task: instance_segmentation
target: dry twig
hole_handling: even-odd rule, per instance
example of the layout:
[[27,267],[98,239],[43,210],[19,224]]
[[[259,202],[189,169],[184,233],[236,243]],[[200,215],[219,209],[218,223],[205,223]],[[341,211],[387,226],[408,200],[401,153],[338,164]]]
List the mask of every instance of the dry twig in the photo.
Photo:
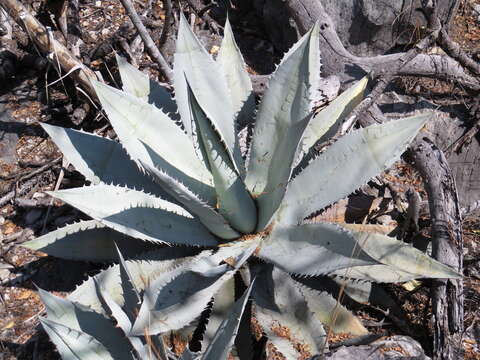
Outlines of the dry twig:
[[152,58],[158,65],[163,75],[168,82],[172,84],[172,71],[169,65],[155,44],[141,20],[134,7],[130,0],[120,0],[125,9],[127,14],[131,20],[137,30],[143,41],[148,53]]

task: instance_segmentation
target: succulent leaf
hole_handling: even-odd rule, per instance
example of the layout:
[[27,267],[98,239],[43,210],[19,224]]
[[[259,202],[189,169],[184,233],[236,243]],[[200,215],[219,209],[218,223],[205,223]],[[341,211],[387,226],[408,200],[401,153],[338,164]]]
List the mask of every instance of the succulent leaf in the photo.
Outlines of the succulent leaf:
[[393,164],[401,155],[409,143],[423,126],[430,115],[419,115],[378,125],[374,125],[349,133],[328,148],[308,165],[304,170],[293,179],[289,185],[281,206],[277,214],[277,218],[281,223],[294,224],[299,223],[307,216],[341,199],[357,189],[372,177],[380,173]]
[[[117,303],[113,300],[105,289],[102,289],[102,287],[94,278],[94,282],[97,293],[98,298],[108,316],[116,321],[117,325],[123,332],[123,334],[129,334],[132,326],[132,321],[129,317]],[[128,337],[127,335],[126,339],[130,344],[133,348],[136,353],[138,359],[142,359],[147,358],[147,346],[142,342],[142,338],[133,336]],[[125,305],[128,303],[125,301]]]
[[200,146],[204,149],[204,153],[207,157],[204,162],[208,163],[213,176],[217,198],[218,211],[224,216],[235,229],[245,234],[253,232],[257,223],[256,208],[255,203],[246,188],[240,176],[236,171],[234,165],[228,155],[214,126],[209,120],[197,100],[188,83],[187,83],[192,114],[196,127],[200,133],[199,138]]
[[327,106],[315,115],[306,128],[303,136],[301,149],[303,154],[307,153],[310,148],[317,143],[321,143],[329,139],[336,134],[342,123],[353,109],[360,103],[363,98],[365,89],[368,82],[368,77],[364,77],[352,86],[351,86],[336,98]]
[[[127,261],[129,271],[133,282],[136,288],[141,291],[147,287],[154,279],[162,274],[193,260],[197,254],[194,248],[186,247],[168,247],[161,249],[147,252],[137,256],[133,259]],[[85,305],[98,312],[104,313],[103,308],[98,298],[96,288],[94,281],[97,281],[113,299],[117,303],[121,306],[125,306],[125,300],[123,295],[124,291],[121,279],[120,266],[117,264],[110,267],[96,275],[89,278],[72,292],[68,297],[69,300]],[[204,252],[204,256],[212,252]]]
[[[326,335],[322,325],[313,314],[298,286],[289,275],[270,265],[258,265],[254,269],[256,280],[252,295],[254,303],[255,317],[265,333],[276,348],[288,359],[297,359],[301,357],[310,357],[317,354],[321,354],[326,347]],[[298,349],[301,349],[303,353],[299,353]]]
[[301,290],[306,299],[307,302],[310,309],[319,321],[330,328],[334,333],[349,333],[356,336],[364,335],[368,333],[367,329],[362,324],[359,319],[338,302],[334,297],[326,292],[319,292],[302,285]]
[[297,226],[283,226],[277,225],[269,236],[262,243],[258,256],[285,271],[290,273],[311,276],[326,274],[341,269],[349,268],[353,266],[364,266],[378,263],[378,261],[372,258],[357,245],[357,241],[353,235],[336,224],[319,223],[317,224],[305,224]]
[[255,108],[255,98],[250,78],[246,69],[246,65],[235,40],[229,20],[227,15],[224,31],[224,35],[216,61],[220,66],[223,71],[229,89],[234,113],[236,116],[237,129],[251,122],[254,116]]
[[94,184],[105,183],[126,186],[133,188],[142,189],[153,194],[163,197],[165,193],[148,178],[147,176],[143,175],[135,163],[131,161],[128,155],[119,143],[97,135],[71,129],[59,127],[42,123],[41,126],[49,135],[68,160],[86,179]]
[[71,205],[107,226],[117,231],[136,238],[153,242],[181,244],[195,246],[217,245],[217,241],[198,220],[191,218],[190,214],[177,205],[142,192],[120,187],[104,185],[99,185],[58,191],[48,193]]
[[[116,360],[101,343],[91,336],[83,332],[72,329],[45,318],[39,318],[42,326],[54,344],[56,345],[57,349],[64,360]],[[132,360],[135,358],[123,356],[117,359],[127,359]]]
[[[382,268],[377,268],[372,272],[372,266],[367,266],[365,270],[355,268],[350,272],[348,268],[348,277],[354,278],[359,274],[372,277],[371,281],[380,282],[387,282],[392,276],[395,282],[402,281],[408,281],[417,278],[444,278],[461,279],[462,275],[457,272],[452,268],[437,261],[410,245],[382,234],[352,231],[351,232],[364,252],[381,263],[388,266],[389,269]],[[384,271],[384,273],[377,273],[379,270]],[[413,274],[408,279],[408,273]],[[394,275],[399,276],[395,279]]]
[[317,78],[320,71],[320,62],[312,64],[312,60],[319,61],[318,57],[311,54],[311,49],[318,49],[319,43],[319,29],[317,25],[305,35],[285,56],[270,80],[264,95],[257,114],[250,155],[246,183],[250,191],[256,198],[259,210],[257,231],[263,230],[278,207],[283,197],[291,173],[295,155],[302,135],[312,115],[310,97],[312,72]]
[[202,349],[207,349],[210,345],[220,325],[228,316],[235,303],[235,279],[232,277],[224,283],[215,295],[213,304],[208,318],[208,322],[204,334],[203,332]]
[[[124,258],[118,246],[116,249],[118,254],[119,262],[120,276],[123,295],[124,301],[123,307],[130,322],[130,327],[135,319],[141,304],[141,299],[140,294],[138,290],[135,285],[134,279],[131,274],[126,263]],[[107,296],[110,299],[110,295],[108,293],[103,297]],[[128,328],[127,334],[130,330]]]
[[220,325],[211,343],[206,350],[203,357],[204,360],[220,360],[227,359],[235,338],[237,334],[242,316],[253,286],[254,282],[252,282],[240,299],[235,302],[234,306],[230,309],[229,314]]
[[38,288],[40,297],[45,305],[47,312],[47,319],[56,323],[61,324],[71,329],[90,335],[102,344],[115,359],[133,359],[131,354],[133,350],[130,344],[126,339],[125,334],[118,328],[116,328],[114,323],[103,315],[88,308],[80,304],[75,303],[69,300],[60,298]]
[[240,236],[238,232],[233,229],[225,218],[208,204],[201,199],[180,182],[167,175],[167,174],[156,168],[142,163],[142,165],[145,169],[166,192],[192,214],[198,217],[202,224],[217,236],[223,239],[234,239]]
[[236,169],[240,170],[244,165],[235,131],[234,111],[230,97],[226,96],[229,92],[226,79],[220,67],[210,56],[190,28],[182,13],[180,19],[176,51],[174,57],[174,78],[175,96],[183,124],[186,131],[192,138],[195,132],[193,119],[190,110],[187,80],[192,88],[199,103],[209,119],[213,123],[226,147]]
[[115,243],[128,258],[145,251],[155,248],[154,244],[145,243],[144,241],[130,237],[109,228],[95,220],[89,220],[67,225],[63,227],[27,242],[21,245],[34,250],[41,251],[50,255],[65,259],[98,262],[113,261],[118,258],[116,251]]
[[[99,82],[93,82],[95,89],[105,111],[120,140],[132,159],[137,162],[141,161],[150,165],[154,165],[180,180],[207,200],[213,193],[211,189],[212,181],[211,175],[196,155],[195,150],[189,138],[178,125],[173,122],[167,115],[153,105],[144,102],[140,99]],[[154,152],[155,157],[148,152],[143,143],[147,144]],[[161,141],[158,141],[158,136],[161,136]]]
[[[145,330],[150,334],[158,334],[180,329],[195,320],[205,308],[210,300],[227,280],[231,278],[238,269],[250,256],[256,248],[258,241],[250,241],[248,242],[239,242],[230,246],[221,248],[215,255],[203,257],[191,265],[187,264],[181,268],[175,269],[156,278],[154,282],[146,289],[142,305],[137,319],[131,333],[141,335]],[[232,266],[220,263],[227,258],[232,258],[236,266]]]
[[156,106],[157,108],[161,109],[166,113],[175,118],[178,110],[177,106],[170,93],[165,87],[161,86],[156,82],[151,80],[148,75],[142,72],[132,65],[123,57],[116,54],[116,59],[122,82],[123,91],[140,98],[145,101]]

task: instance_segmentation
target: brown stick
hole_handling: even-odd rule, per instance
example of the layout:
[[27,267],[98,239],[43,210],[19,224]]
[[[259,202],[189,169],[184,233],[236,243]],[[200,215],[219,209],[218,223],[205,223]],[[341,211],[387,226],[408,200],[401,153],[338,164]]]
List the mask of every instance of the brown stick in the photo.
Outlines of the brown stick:
[[90,79],[96,79],[95,74],[75,57],[71,53],[68,49],[54,38],[53,35],[48,33],[46,28],[33,16],[27,10],[18,0],[0,0],[0,4],[5,10],[24,30],[39,49],[44,53],[55,56],[54,65],[56,65],[57,59],[63,71],[73,77],[90,96],[96,97],[95,92],[90,82]]
[[127,14],[131,20],[137,30],[143,41],[146,49],[148,53],[152,58],[158,65],[162,73],[165,78],[170,84],[173,82],[172,71],[169,65],[155,44],[141,20],[134,7],[130,0],[120,0],[125,9]]

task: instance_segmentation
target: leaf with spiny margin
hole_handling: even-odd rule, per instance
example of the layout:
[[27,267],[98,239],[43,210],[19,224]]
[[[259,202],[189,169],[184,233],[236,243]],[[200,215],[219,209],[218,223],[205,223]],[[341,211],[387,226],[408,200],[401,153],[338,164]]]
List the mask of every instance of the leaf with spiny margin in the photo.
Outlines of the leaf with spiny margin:
[[39,295],[46,308],[48,320],[53,321],[74,330],[83,332],[93,337],[101,343],[115,359],[134,359],[131,354],[133,348],[120,328],[116,328],[114,323],[103,315],[90,309],[90,308],[56,296],[38,288]]
[[319,321],[330,329],[335,333],[349,333],[356,336],[364,335],[368,333],[367,329],[362,324],[359,319],[338,302],[333,296],[326,292],[319,292],[311,289],[305,286],[301,286],[301,291],[304,295],[310,309]]
[[97,185],[58,191],[47,193],[71,205],[105,225],[117,231],[136,238],[153,242],[180,244],[195,246],[209,246],[216,245],[217,241],[200,222],[179,206],[143,192],[120,187],[105,185]]
[[204,360],[222,360],[227,359],[235,338],[237,334],[243,313],[251,292],[254,281],[253,281],[246,290],[240,299],[235,302],[234,306],[230,308],[229,314],[218,328],[212,341],[206,350],[203,357]]
[[292,224],[299,223],[307,216],[345,197],[365,183],[371,178],[388,168],[397,160],[431,115],[426,114],[393,121],[378,125],[372,125],[363,129],[355,130],[344,136],[328,148],[315,159],[299,174],[291,181],[276,216],[277,220],[285,224]]
[[241,172],[244,166],[239,145],[236,136],[235,117],[226,79],[220,67],[211,57],[196,37],[184,16],[180,14],[179,30],[174,57],[174,80],[175,96],[183,124],[186,131],[193,139],[195,131],[194,124],[190,110],[187,80],[194,92],[202,108],[217,130],[226,146],[228,152],[234,163],[235,168]]
[[136,287],[127,265],[120,249],[117,247],[116,249],[118,254],[120,273],[121,284],[123,292],[124,304],[123,306],[128,317],[132,324],[135,319],[141,304],[141,299],[139,291]]
[[[308,354],[308,357],[321,353],[326,346],[326,335],[322,325],[314,316],[298,286],[289,275],[268,264],[254,265],[253,269],[256,279],[252,294],[254,305],[254,316],[268,338],[279,351],[288,359],[297,359]],[[296,349],[302,349],[301,355]]]
[[292,171],[292,167],[301,137],[312,115],[310,97],[312,73],[318,78],[320,70],[320,63],[311,63],[319,60],[317,56],[311,54],[311,49],[318,49],[319,43],[319,29],[317,24],[288,52],[270,79],[258,111],[254,130],[246,180],[246,185],[256,200],[259,210],[257,231],[263,230],[268,224],[281,202]]
[[343,291],[348,297],[357,302],[363,304],[370,304],[387,309],[396,316],[400,318],[406,318],[404,313],[401,308],[387,291],[379,284],[373,283],[369,281],[357,280],[349,278],[335,277],[333,280]]
[[192,192],[187,187],[177,180],[169,176],[165,173],[158,169],[149,165],[142,163],[143,167],[166,192],[183,206],[187,210],[198,218],[203,225],[207,228],[215,235],[223,239],[234,239],[240,237],[240,234],[232,228],[224,217],[209,205]]
[[241,178],[237,172],[214,126],[209,120],[197,101],[196,97],[188,83],[187,83],[190,105],[194,121],[199,133],[198,138],[200,145],[204,150],[203,152],[206,156],[205,162],[208,163],[213,177],[217,199],[217,204],[218,210],[233,228],[245,234],[253,232],[257,221],[257,211],[255,203],[246,188]]
[[[132,330],[132,334],[142,334],[145,330],[149,334],[158,334],[180,329],[194,321],[206,307],[210,300],[227,280],[233,276],[238,269],[251,255],[258,244],[259,239],[253,239],[249,241],[240,241],[226,247],[221,247],[216,254],[201,259],[182,268],[174,269],[170,274],[166,273],[162,276],[156,278],[152,284],[144,291],[143,302],[139,314]],[[232,266],[220,263],[229,257],[236,264]]]
[[294,274],[299,274],[309,276],[327,274],[339,269],[347,268],[354,266],[377,264],[378,262],[360,249],[354,236],[348,231],[334,224],[320,223],[288,226],[276,225],[271,233],[262,243],[258,256],[266,261],[274,264],[284,271]]
[[353,266],[346,271],[342,269],[342,270],[333,271],[330,275],[336,275],[353,279],[375,282],[382,283],[393,283],[410,281],[419,277],[418,275],[404,271],[392,266],[381,264],[375,264],[377,265],[359,266]]
[[24,246],[30,249],[44,252],[49,255],[65,259],[98,262],[115,261],[118,257],[115,247],[115,243],[128,258],[145,251],[154,249],[156,245],[145,241],[130,237],[109,228],[95,220],[88,220],[70,224],[41,236],[35,239],[22,244]]
[[230,311],[235,302],[235,279],[231,278],[223,284],[214,297],[213,304],[208,318],[208,322],[205,329],[201,343],[201,349],[207,349],[210,345],[221,323],[227,318]]
[[[113,300],[105,289],[102,289],[101,285],[94,279],[94,283],[98,298],[108,316],[116,321],[118,327],[122,330],[125,335],[129,334],[132,326],[132,321],[129,317],[117,303]],[[136,352],[138,359],[147,359],[147,349],[141,338],[133,336],[128,336],[128,340]]]
[[[357,241],[360,248],[367,254],[378,262],[387,266],[387,269],[380,267],[374,271],[372,266],[367,266],[365,270],[356,268],[348,270],[348,277],[355,278],[359,273],[365,276],[370,276],[374,282],[386,282],[392,277],[395,282],[402,281],[407,281],[418,278],[444,278],[461,279],[462,275],[457,272],[452,268],[437,261],[410,245],[385,235],[373,233],[350,231]],[[409,273],[413,276],[408,278]]]
[[149,76],[136,68],[136,67],[127,62],[125,58],[116,54],[116,59],[121,78],[124,91],[137,97],[155,106],[171,116],[175,116],[178,110],[176,104],[168,90],[149,78]]
[[[134,161],[154,165],[178,179],[205,199],[210,201],[213,194],[211,175],[196,155],[194,147],[189,138],[176,123],[159,109],[152,105],[144,102],[141,99],[99,82],[92,82],[103,107],[122,144]],[[154,152],[155,156],[150,155],[143,143],[147,144]]]
[[117,142],[97,135],[71,129],[59,127],[42,123],[41,125],[67,159],[86,179],[94,184],[104,183],[118,185],[127,186],[131,188],[141,189],[162,197],[166,194],[156,184],[139,170],[138,166],[131,160],[121,145]]
[[[42,326],[51,340],[55,345],[63,360],[116,360],[101,343],[86,333],[69,328],[63,325],[44,318],[39,318]],[[133,356],[126,359],[133,360]]]
[[316,114],[307,126],[302,138],[301,151],[304,154],[308,152],[310,148],[317,143],[321,143],[328,140],[334,135],[335,135],[343,122],[350,113],[360,102],[363,98],[365,89],[368,82],[368,77],[365,77],[346,90],[336,98],[326,107]]
[[[130,260],[127,260],[128,268],[135,287],[140,291],[146,288],[156,277],[196,258],[196,252],[195,248],[187,247],[167,247],[162,249],[151,251],[141,254]],[[118,264],[110,267],[96,275],[89,278],[75,289],[68,297],[69,300],[85,305],[98,312],[104,313],[103,308],[98,298],[95,287],[94,278],[120,306],[124,306],[123,288],[121,282],[120,266]],[[211,251],[206,251],[204,256],[210,255]]]
[[225,76],[230,93],[234,113],[236,116],[237,129],[250,123],[254,117],[255,107],[255,96],[253,92],[253,88],[251,82],[243,57],[236,43],[229,20],[227,15],[224,31],[224,36],[218,54],[216,61],[221,67]]

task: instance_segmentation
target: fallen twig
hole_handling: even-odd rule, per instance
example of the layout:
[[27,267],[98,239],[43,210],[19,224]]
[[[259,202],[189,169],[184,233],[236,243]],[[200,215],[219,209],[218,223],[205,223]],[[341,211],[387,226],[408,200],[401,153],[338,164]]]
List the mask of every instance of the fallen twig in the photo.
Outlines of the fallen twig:
[[30,38],[41,51],[49,56],[55,56],[63,71],[68,74],[73,69],[77,69],[71,75],[82,87],[89,95],[95,97],[95,92],[90,83],[90,79],[96,79],[94,72],[87,67],[74,56],[65,46],[49,35],[47,29],[32,15],[28,11],[23,4],[16,0],[0,0],[0,4],[5,10],[24,30],[28,34]]
[[159,49],[163,49],[162,48],[166,42],[171,27],[172,15],[172,5],[171,0],[163,0],[163,6],[165,13],[165,17],[161,35],[158,44]]
[[456,60],[463,66],[474,74],[476,75],[480,75],[480,63],[476,62],[463,51],[459,45],[450,38],[446,30],[442,28],[440,35],[438,39],[440,44],[442,48],[448,55]]
[[145,47],[147,51],[154,61],[158,64],[162,74],[169,83],[172,83],[172,71],[169,65],[155,44],[141,20],[134,7],[130,0],[120,0],[125,9],[127,14],[136,28],[144,43]]

